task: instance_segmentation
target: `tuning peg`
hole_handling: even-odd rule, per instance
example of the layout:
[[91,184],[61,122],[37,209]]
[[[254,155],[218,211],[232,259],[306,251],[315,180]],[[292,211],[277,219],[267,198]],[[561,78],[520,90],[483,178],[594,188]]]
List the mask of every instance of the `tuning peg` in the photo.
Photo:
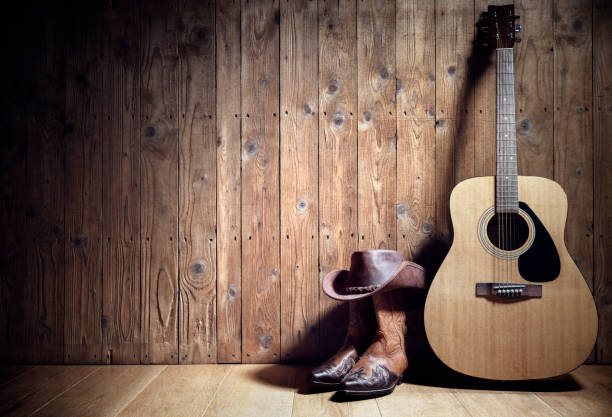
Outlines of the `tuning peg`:
[[518,23],[515,27],[515,32],[520,32],[521,30],[521,25],[519,24]]

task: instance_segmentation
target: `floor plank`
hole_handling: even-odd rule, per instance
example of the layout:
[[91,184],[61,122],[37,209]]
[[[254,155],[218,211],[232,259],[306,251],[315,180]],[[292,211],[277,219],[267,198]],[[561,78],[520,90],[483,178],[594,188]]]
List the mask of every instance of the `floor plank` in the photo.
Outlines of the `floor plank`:
[[398,386],[392,394],[387,396],[376,399],[381,413],[383,417],[437,416],[462,416],[469,417],[470,415],[450,390],[445,388],[424,386],[405,383]]
[[232,366],[228,375],[218,391],[214,399],[203,416],[222,416],[245,417],[265,415],[267,417],[284,417],[291,416],[293,403],[294,391],[292,387],[295,382],[297,367],[274,365],[251,365],[243,364]]
[[0,367],[0,385],[2,385],[13,380],[14,379],[19,376],[34,369],[34,366],[4,365]]
[[543,401],[536,394],[529,392],[505,392],[481,390],[453,390],[456,397],[461,403],[472,417],[491,416],[501,417],[506,416],[510,417],[517,416],[562,416],[560,414]]
[[213,399],[219,387],[223,382],[230,370],[230,366],[224,365],[215,366],[201,365],[186,366],[179,365],[168,367],[156,378],[121,412],[119,416],[164,416],[179,415],[184,417],[193,416],[201,416]]
[[604,372],[608,374],[608,385],[602,385],[602,379],[601,375],[596,368],[610,368],[605,366],[591,366],[585,365],[571,373],[571,377],[575,380],[576,386],[576,390],[551,392],[538,392],[537,395],[551,407],[565,417],[572,416],[597,416],[612,415],[612,399],[609,382],[610,371]]
[[0,416],[28,416],[87,377],[99,370],[99,366],[40,366],[18,376],[0,390]]
[[[154,366],[131,365],[123,366],[107,366],[103,367],[32,415],[41,416],[77,416],[81,417],[88,416],[115,416],[130,402],[155,378],[167,367],[166,365]],[[77,367],[67,367],[62,369],[73,370]]]

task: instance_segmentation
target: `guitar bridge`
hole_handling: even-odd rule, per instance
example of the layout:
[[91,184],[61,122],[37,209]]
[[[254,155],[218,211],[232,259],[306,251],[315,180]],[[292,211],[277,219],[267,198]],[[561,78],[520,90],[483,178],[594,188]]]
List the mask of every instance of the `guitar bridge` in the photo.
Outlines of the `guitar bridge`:
[[476,283],[476,297],[484,297],[507,300],[517,300],[529,298],[542,298],[542,285],[528,284],[504,283]]

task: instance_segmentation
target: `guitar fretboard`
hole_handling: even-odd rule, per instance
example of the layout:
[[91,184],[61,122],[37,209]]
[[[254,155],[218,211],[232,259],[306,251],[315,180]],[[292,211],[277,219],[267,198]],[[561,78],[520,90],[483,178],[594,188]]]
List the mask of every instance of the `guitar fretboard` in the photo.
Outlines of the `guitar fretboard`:
[[497,152],[496,163],[496,212],[518,212],[518,178],[515,115],[514,83],[513,48],[500,48],[496,50],[497,64],[496,71],[497,85],[496,108],[496,148]]

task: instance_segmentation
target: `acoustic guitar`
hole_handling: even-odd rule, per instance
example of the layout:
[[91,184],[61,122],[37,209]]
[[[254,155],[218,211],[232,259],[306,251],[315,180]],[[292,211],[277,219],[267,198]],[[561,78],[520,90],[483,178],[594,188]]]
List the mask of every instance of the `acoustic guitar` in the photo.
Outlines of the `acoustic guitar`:
[[471,376],[499,380],[519,380],[551,377],[567,373],[580,365],[589,355],[596,339],[598,325],[596,308],[588,286],[569,254],[564,243],[564,231],[567,212],[567,197],[560,185],[544,177],[518,176],[515,119],[513,48],[520,26],[516,24],[513,6],[490,6],[484,19],[489,22],[484,27],[496,49],[497,98],[496,103],[496,176],[471,178],[456,185],[450,196],[450,210],[454,232],[453,243],[433,281],[426,300],[424,320],[428,341],[439,359],[452,369]]

